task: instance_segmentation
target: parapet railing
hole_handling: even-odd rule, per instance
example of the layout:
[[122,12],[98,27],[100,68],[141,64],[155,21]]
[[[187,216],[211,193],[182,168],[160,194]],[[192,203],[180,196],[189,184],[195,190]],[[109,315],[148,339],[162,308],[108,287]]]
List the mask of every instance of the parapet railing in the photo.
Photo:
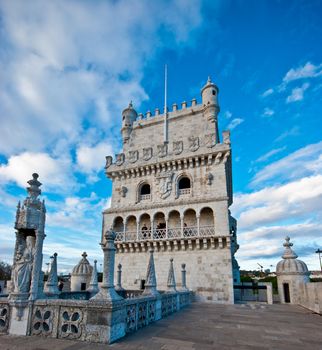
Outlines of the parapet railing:
[[199,226],[201,227],[193,226],[185,226],[183,227],[169,228],[149,230],[149,229],[137,231],[122,231],[116,232],[116,237],[115,241],[118,242],[140,241],[157,240],[163,240],[181,238],[191,238],[206,237],[210,237],[215,235],[215,231],[214,226]]

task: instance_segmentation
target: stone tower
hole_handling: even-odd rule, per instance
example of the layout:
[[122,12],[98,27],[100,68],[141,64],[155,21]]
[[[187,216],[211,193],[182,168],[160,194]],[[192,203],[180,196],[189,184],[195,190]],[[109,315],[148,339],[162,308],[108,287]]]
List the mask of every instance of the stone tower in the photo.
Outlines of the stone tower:
[[[106,157],[106,174],[113,182],[111,207],[103,212],[103,232],[111,228],[116,234],[116,264],[122,263],[123,269],[123,287],[129,289],[138,289],[143,287],[145,282],[145,269],[149,249],[153,248],[155,252],[155,263],[158,286],[159,290],[165,290],[167,286],[168,263],[170,258],[174,259],[175,274],[179,277],[181,265],[186,263],[187,275],[187,285],[194,291],[199,300],[222,303],[233,303],[233,275],[238,274],[238,270],[233,272],[234,255],[238,248],[236,237],[236,221],[230,214],[229,207],[233,202],[230,135],[229,131],[223,132],[223,141],[220,142],[217,117],[220,110],[218,100],[218,87],[209,79],[201,91],[202,103],[198,104],[194,98],[189,106],[184,101],[179,109],[177,104],[173,104],[172,111],[167,112],[166,116],[157,108],[154,115],[149,111],[145,117],[134,110],[132,103],[122,113],[122,126],[123,152],[116,155],[115,160],[110,156]],[[164,129],[165,116],[168,124]]]
[[15,300],[21,300],[26,299],[35,300],[42,294],[41,285],[43,278],[41,269],[42,265],[43,256],[42,252],[43,248],[43,241],[45,237],[44,229],[45,227],[45,219],[46,211],[44,201],[40,201],[38,197],[41,193],[40,185],[42,185],[38,180],[39,175],[35,173],[31,175],[33,178],[27,182],[29,186],[27,189],[28,195],[21,206],[19,201],[17,208],[15,225],[16,233],[16,239],[11,280],[12,282],[12,289],[10,293],[10,299]]

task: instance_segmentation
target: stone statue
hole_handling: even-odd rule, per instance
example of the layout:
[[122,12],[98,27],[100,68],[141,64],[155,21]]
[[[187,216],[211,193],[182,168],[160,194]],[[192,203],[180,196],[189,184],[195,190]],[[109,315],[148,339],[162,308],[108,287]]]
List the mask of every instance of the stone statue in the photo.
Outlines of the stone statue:
[[13,273],[14,293],[28,293],[30,289],[31,277],[32,272],[33,256],[33,241],[34,237],[28,236],[26,239],[26,244],[25,248],[20,244],[17,251],[15,262],[13,269]]

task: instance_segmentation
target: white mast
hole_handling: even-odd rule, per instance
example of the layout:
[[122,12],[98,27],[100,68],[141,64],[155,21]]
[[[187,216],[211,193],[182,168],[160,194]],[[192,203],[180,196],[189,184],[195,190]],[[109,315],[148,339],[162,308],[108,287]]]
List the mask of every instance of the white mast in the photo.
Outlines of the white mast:
[[164,143],[168,143],[168,116],[167,99],[167,65],[165,65],[165,92],[164,109]]

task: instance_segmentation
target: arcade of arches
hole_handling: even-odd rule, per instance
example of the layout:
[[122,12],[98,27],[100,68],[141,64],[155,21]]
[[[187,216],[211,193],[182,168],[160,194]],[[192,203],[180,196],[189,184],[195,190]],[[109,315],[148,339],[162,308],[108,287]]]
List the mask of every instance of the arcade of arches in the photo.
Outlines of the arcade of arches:
[[157,239],[162,239],[183,237],[214,236],[214,211],[209,207],[205,207],[198,211],[191,208],[187,209],[181,214],[176,210],[172,210],[167,214],[161,211],[154,213],[155,214],[144,213],[138,216],[130,215],[125,218],[119,216],[115,217],[113,224],[113,229],[116,233],[116,240],[119,241]]

